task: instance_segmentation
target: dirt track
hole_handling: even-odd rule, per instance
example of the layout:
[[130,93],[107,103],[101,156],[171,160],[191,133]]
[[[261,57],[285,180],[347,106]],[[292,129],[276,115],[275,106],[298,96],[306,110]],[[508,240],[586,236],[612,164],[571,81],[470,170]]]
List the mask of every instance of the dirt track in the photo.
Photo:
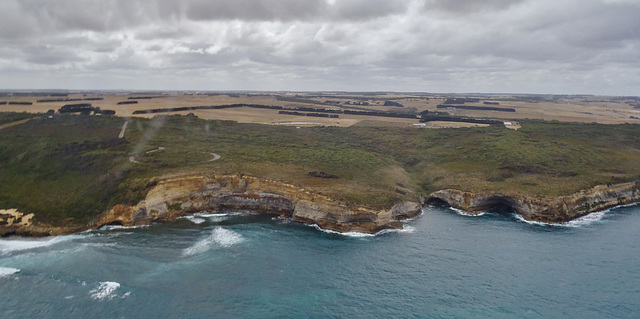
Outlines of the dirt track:
[[20,125],[25,123],[32,119],[25,119],[23,120],[17,121],[4,124],[0,125],[0,130],[14,126]]

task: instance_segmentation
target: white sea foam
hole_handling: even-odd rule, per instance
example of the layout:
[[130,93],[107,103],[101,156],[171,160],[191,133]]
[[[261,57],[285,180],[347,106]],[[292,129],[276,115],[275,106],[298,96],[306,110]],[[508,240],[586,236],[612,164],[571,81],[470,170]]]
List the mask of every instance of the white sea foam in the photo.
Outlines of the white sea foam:
[[190,221],[195,224],[201,224],[205,222],[206,220],[202,218],[195,216],[185,216],[184,218]]
[[218,216],[216,217],[209,217],[208,220],[213,223],[218,223],[224,221],[228,219],[228,217],[222,216]]
[[0,278],[4,277],[9,276],[16,273],[20,271],[20,269],[7,267],[0,267]]
[[330,234],[335,234],[344,236],[348,237],[359,238],[373,237],[385,234],[392,233],[412,233],[416,230],[414,227],[405,225],[402,229],[385,229],[373,234],[358,232],[353,231],[349,232],[339,232],[327,229],[323,229],[316,224],[308,225],[318,230]]
[[536,221],[532,221],[524,219],[521,215],[514,213],[514,217],[518,220],[525,223],[533,225],[544,226],[557,226],[562,224],[555,224],[540,222]]
[[223,217],[231,215],[228,213],[196,213],[198,214],[194,214],[194,216],[206,218],[215,217]]
[[384,230],[378,233],[384,232],[387,233],[397,232],[398,233],[408,233],[406,234],[414,233],[416,229],[416,228],[412,226],[404,225],[405,226],[401,229],[392,229]]
[[610,209],[607,209],[607,210],[591,213],[576,219],[569,221],[565,223],[561,224],[562,226],[573,227],[578,227],[585,226],[598,221],[602,220],[606,214],[610,212]]
[[223,221],[228,219],[228,217],[232,214],[222,213],[207,213],[205,214],[200,213],[189,216],[180,217],[186,219],[196,224],[200,224],[205,222],[208,221],[215,223]]
[[320,231],[330,234],[335,234],[344,236],[349,237],[360,238],[369,237],[373,237],[376,235],[372,234],[357,232],[345,232],[343,233],[327,229],[324,229],[317,225],[318,224],[312,224],[314,225],[309,225]]
[[485,215],[485,212],[480,212],[476,214],[471,214],[464,211],[456,208],[450,207],[450,209],[454,211],[458,214],[462,216],[475,217],[479,217]]
[[205,252],[209,250],[216,245],[223,247],[229,247],[233,245],[237,244],[243,241],[245,239],[239,234],[234,232],[220,227],[214,228],[209,236],[197,242],[193,245],[183,250],[183,256],[191,256]]
[[132,226],[114,225],[106,225],[101,227],[98,229],[104,231],[117,230],[136,229],[142,228],[146,228],[152,226],[150,225],[140,225]]
[[212,232],[212,235],[213,241],[223,247],[228,247],[241,242],[244,240],[241,235],[232,231],[220,227],[216,227]]
[[609,213],[613,210],[620,208],[624,208],[638,206],[640,203],[633,203],[631,204],[621,205],[610,208],[605,210],[599,211],[594,212],[573,220],[567,222],[559,225],[569,227],[579,227],[591,224],[592,223],[597,222],[601,220]]
[[102,300],[106,298],[112,299],[116,295],[112,295],[114,291],[118,289],[120,286],[120,284],[116,282],[112,282],[106,281],[108,282],[100,282],[100,283],[99,287],[89,292],[91,294],[91,298],[97,300]]
[[51,246],[59,243],[68,241],[77,238],[82,237],[78,235],[69,235],[67,236],[59,236],[48,238],[27,239],[23,238],[17,239],[4,239],[0,240],[0,255],[4,255],[12,252],[29,250],[44,247]]
[[606,209],[606,210],[594,212],[573,220],[563,223],[547,223],[543,222],[526,220],[522,216],[518,214],[513,214],[519,221],[527,223],[533,225],[542,226],[565,227],[580,227],[592,224],[592,223],[597,222],[603,219],[606,214],[610,212],[610,209]]

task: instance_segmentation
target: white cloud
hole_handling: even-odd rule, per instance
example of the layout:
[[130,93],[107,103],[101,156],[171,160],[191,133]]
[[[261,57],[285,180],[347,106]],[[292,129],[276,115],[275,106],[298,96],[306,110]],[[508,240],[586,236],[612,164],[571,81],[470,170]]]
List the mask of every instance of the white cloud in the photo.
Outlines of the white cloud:
[[407,0],[393,1],[371,0],[214,0],[109,0],[0,0],[0,88],[55,88],[65,85],[78,88],[340,90],[461,91],[563,93],[640,94],[640,8],[637,1],[589,0],[499,0],[481,1]]

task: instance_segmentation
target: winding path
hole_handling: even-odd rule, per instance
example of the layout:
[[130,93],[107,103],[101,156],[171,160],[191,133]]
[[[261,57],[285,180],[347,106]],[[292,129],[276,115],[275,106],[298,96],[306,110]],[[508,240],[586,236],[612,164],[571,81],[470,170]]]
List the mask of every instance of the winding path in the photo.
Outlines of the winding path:
[[[212,162],[220,159],[221,157],[221,156],[215,153],[211,152],[210,154],[214,157],[206,162]],[[165,147],[159,147],[159,148],[149,151],[148,151],[144,154],[148,154],[156,152],[161,150],[165,150]],[[133,155],[129,157],[129,161],[132,163],[140,163],[140,162],[136,160],[135,155],[134,157]]]
[[119,139],[120,137],[120,139],[124,137],[125,132],[129,122],[129,120],[126,120],[123,125],[118,137]]
[[4,124],[0,125],[0,130],[14,126],[20,125],[25,123],[32,119],[30,117],[29,119],[25,119],[17,121]]
[[215,153],[209,153],[214,157],[207,162],[212,162],[220,159],[221,157],[221,156]]

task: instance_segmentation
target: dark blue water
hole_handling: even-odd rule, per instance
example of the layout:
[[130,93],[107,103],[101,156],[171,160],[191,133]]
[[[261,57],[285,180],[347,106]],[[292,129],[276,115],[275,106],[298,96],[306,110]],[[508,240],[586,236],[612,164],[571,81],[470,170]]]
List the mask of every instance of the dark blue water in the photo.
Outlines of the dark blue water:
[[228,318],[308,317],[315,318],[418,318],[433,317],[456,318],[636,318],[640,316],[640,206],[615,209],[569,226],[543,226],[524,223],[511,216],[490,214],[480,217],[461,216],[449,209],[425,208],[423,215],[409,223],[409,231],[369,237],[351,237],[321,232],[312,227],[253,216],[204,216],[146,228],[103,230],[40,240],[17,238],[0,240],[0,318],[196,318],[205,317]]

